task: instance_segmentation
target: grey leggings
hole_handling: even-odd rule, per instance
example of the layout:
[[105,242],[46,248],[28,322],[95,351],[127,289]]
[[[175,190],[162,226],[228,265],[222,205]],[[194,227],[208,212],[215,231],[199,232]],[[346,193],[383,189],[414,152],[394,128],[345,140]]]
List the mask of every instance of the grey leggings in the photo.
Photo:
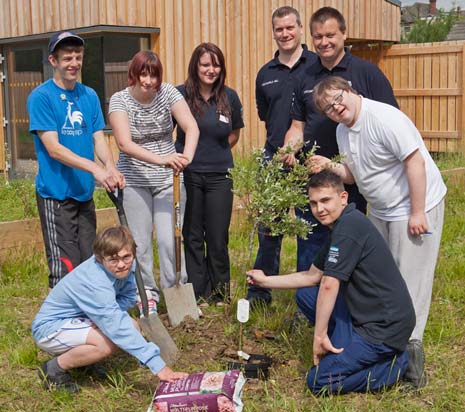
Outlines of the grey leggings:
[[[137,257],[145,288],[155,292],[159,291],[153,273],[153,229],[155,229],[160,269],[160,285],[162,289],[174,286],[176,276],[175,269],[174,231],[173,226],[174,213],[173,208],[173,185],[162,188],[150,187],[136,187],[132,186],[124,188],[124,207],[130,229],[137,245]],[[182,261],[181,282],[185,283],[187,279],[184,256],[182,252]],[[185,189],[181,184],[181,214],[183,218],[185,205]]]

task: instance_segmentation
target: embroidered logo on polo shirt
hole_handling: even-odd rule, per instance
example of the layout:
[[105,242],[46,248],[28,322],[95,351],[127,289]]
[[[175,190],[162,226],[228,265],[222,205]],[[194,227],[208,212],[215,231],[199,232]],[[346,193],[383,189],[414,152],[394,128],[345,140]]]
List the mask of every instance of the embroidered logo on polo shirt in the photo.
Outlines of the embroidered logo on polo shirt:
[[279,83],[279,80],[277,79],[269,81],[268,81],[261,84],[262,87],[270,85],[275,83]]
[[332,263],[336,263],[338,262],[339,254],[339,248],[335,246],[331,246],[329,250],[328,257],[328,261]]
[[219,117],[219,121],[227,124],[229,123],[229,118],[222,114],[220,114]]

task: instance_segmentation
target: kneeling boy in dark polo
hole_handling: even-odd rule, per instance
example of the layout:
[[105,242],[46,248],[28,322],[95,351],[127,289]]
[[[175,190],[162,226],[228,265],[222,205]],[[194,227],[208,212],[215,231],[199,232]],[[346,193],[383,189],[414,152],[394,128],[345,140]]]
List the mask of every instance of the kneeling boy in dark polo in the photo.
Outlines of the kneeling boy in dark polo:
[[311,267],[305,271],[277,277],[266,277],[260,269],[247,272],[249,283],[268,288],[298,288],[296,299],[298,306],[315,327],[313,346],[313,365],[307,376],[307,383],[311,391],[317,393],[335,393],[362,392],[381,389],[397,382],[404,375],[408,361],[408,355],[405,349],[411,333],[415,325],[415,313],[406,285],[383,238],[373,224],[351,204],[347,203],[348,195],[339,176],[328,169],[312,176],[308,186],[308,192],[313,215],[324,225],[330,227],[330,237],[320,250]]

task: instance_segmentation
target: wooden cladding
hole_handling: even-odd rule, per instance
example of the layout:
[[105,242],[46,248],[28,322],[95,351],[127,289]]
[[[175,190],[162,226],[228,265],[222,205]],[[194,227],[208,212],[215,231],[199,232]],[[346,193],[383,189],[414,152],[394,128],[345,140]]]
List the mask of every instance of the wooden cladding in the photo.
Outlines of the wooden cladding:
[[289,1],[277,0],[238,0],[222,1],[194,0],[190,1],[176,0],[171,1],[155,0],[157,21],[161,30],[156,45],[166,69],[166,78],[170,83],[179,84],[184,81],[191,52],[196,45],[203,41],[211,41],[217,44],[225,54],[227,66],[227,83],[238,92],[242,102],[245,125],[235,152],[246,153],[254,147],[263,147],[266,134],[263,124],[258,118],[255,101],[255,80],[258,69],[273,57],[276,47],[272,34],[271,16],[274,9],[283,5],[291,5],[299,10],[304,28],[304,40],[309,46],[311,42],[308,26],[308,22],[313,12],[323,6],[332,6],[340,10],[347,20],[348,38],[354,41],[400,41],[400,7],[383,0],[345,0],[323,1],[293,0]]
[[[191,52],[201,41],[213,41],[224,51],[227,64],[227,83],[239,92],[244,108],[244,118],[246,125],[235,151],[242,153],[250,152],[251,148],[264,146],[265,130],[256,113],[255,100],[255,77],[260,67],[272,58],[276,47],[272,37],[271,14],[275,8],[287,4],[299,9],[304,27],[304,41],[311,45],[307,21],[313,12],[323,6],[333,6],[343,13],[347,22],[348,43],[354,44],[353,52],[378,64],[390,80],[402,110],[414,121],[431,151],[453,151],[464,150],[465,127],[464,42],[449,42],[378,47],[375,43],[400,41],[400,8],[391,2],[383,0],[137,0],[3,0],[0,10],[0,39],[47,33],[58,30],[100,25],[155,27],[160,29],[160,33],[151,35],[152,48],[159,53],[164,66],[165,80],[176,85],[184,81]],[[115,78],[126,76],[122,67],[108,65],[104,69]],[[6,161],[0,144],[0,171]],[[29,81],[26,79],[6,79],[10,82]],[[0,100],[0,114],[5,103]],[[14,84],[9,88],[14,93]]]
[[0,10],[0,38],[16,37],[44,33],[66,29],[97,25],[101,24],[131,26],[156,26],[154,0],[2,0]]
[[382,68],[392,85],[401,110],[409,116],[421,133],[429,150],[433,152],[453,152],[465,150],[465,118],[464,114],[465,104],[465,72],[464,59],[465,41],[453,41],[451,42],[395,45],[387,49],[363,49],[354,47],[354,53],[375,62]]
[[[349,38],[365,40],[381,40],[398,41],[400,37],[400,7],[386,0],[293,0],[287,1],[275,0],[48,0],[2,0],[0,10],[0,38],[17,37],[66,29],[105,24],[110,25],[159,27],[165,32],[193,44],[206,40],[215,41],[224,45],[221,40],[230,35],[248,37],[259,33],[271,37],[271,14],[274,9],[283,5],[292,5],[301,12],[302,21],[306,29],[311,14],[320,7],[331,6],[341,11],[347,20]],[[260,23],[254,26],[249,25],[255,21]]]

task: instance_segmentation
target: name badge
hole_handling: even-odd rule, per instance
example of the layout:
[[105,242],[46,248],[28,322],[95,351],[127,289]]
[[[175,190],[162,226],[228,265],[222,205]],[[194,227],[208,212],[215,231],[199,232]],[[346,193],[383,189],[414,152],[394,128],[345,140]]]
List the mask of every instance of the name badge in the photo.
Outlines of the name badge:
[[225,116],[222,114],[220,114],[219,117],[219,121],[223,122],[224,123],[229,123],[229,119]]

